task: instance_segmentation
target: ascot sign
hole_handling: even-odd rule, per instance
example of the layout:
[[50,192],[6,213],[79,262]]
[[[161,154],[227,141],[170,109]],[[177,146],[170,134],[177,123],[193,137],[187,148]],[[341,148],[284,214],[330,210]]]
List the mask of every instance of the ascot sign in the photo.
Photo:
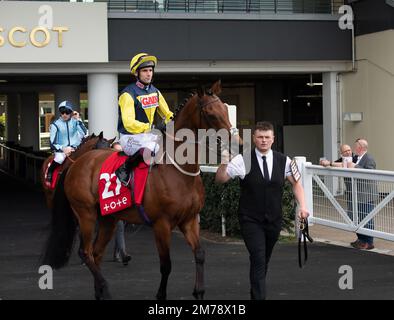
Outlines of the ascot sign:
[[[39,26],[34,28],[30,30],[22,26],[16,26],[10,29],[7,34],[6,29],[0,26],[0,47],[4,46],[6,42],[6,39],[8,39],[8,43],[12,46],[16,48],[20,48],[24,47],[28,45],[27,39],[29,39],[32,45],[38,48],[42,48],[47,46],[50,42],[52,37],[50,31],[52,31],[53,35],[57,40],[57,45],[59,48],[63,47],[63,32],[69,31],[69,28],[64,26],[54,27],[48,30],[48,28]],[[6,35],[3,35],[3,32],[6,32]]]
[[41,1],[0,1],[0,64],[5,63],[108,63],[108,30],[107,3],[96,3]]

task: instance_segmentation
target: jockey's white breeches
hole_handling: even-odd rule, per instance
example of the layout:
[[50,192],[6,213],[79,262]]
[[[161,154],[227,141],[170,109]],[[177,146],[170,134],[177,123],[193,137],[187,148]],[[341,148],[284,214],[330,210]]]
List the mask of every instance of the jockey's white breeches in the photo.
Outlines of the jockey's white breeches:
[[121,135],[119,142],[123,150],[127,155],[132,156],[141,149],[144,148],[148,149],[156,154],[157,154],[160,149],[158,136],[152,133],[140,133],[142,134],[128,135]]
[[54,155],[54,161],[60,164],[62,164],[66,158],[67,157],[65,153],[63,152],[55,152]]

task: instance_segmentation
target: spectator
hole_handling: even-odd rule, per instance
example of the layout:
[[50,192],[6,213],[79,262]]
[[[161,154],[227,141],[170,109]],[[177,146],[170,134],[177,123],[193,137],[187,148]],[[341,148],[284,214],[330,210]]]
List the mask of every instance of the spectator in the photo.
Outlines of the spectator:
[[[357,198],[358,222],[360,222],[374,209],[378,196],[377,182],[373,180],[357,179]],[[355,153],[358,157],[357,163],[349,163],[349,168],[368,169],[376,169],[376,164],[374,159],[371,154],[368,153],[368,143],[366,139],[356,139],[354,146]],[[357,240],[351,243],[352,246],[358,249],[363,249],[370,250],[374,248],[373,237],[357,233]],[[369,229],[374,229],[374,220],[372,219],[363,227]]]
[[122,261],[123,265],[128,265],[128,263],[131,259],[131,257],[126,251],[125,238],[124,233],[125,225],[124,221],[121,220],[117,222],[114,250],[113,257],[114,262],[118,262]]
[[[348,162],[356,163],[358,156],[353,153],[351,148],[348,144],[344,144],[340,146],[340,151],[341,157],[333,162],[326,160],[320,161],[320,165],[326,166],[339,167],[350,167]],[[352,187],[351,178],[345,176],[344,180],[345,188],[345,199],[347,207],[347,213],[350,219],[353,220],[353,216],[352,193]]]

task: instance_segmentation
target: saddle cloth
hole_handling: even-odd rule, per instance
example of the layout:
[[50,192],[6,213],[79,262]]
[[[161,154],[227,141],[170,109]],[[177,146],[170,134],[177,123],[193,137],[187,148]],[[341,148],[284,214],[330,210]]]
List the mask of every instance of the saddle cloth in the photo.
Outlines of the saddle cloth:
[[100,171],[98,188],[101,213],[104,216],[123,210],[133,205],[141,205],[149,170],[149,166],[142,162],[134,169],[133,178],[129,185],[131,189],[122,185],[114,172],[125,162],[128,157],[115,152],[108,158],[104,162]]
[[46,187],[52,190],[54,190],[56,186],[57,181],[62,171],[63,166],[61,165],[55,168],[52,175],[52,181],[50,182],[46,180],[47,178],[48,170],[50,166],[54,160],[52,159],[48,164],[48,165],[45,171],[45,181]]

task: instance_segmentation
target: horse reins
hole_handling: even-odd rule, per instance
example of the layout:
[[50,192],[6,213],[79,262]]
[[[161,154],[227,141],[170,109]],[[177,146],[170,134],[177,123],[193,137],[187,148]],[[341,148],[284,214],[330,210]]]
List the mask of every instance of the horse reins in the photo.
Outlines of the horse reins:
[[[298,221],[300,222],[298,233],[298,259],[299,267],[302,268],[305,264],[308,258],[307,240],[312,243],[313,241],[312,237],[309,234],[308,220],[306,218],[302,218]],[[302,263],[302,243],[303,241],[304,253],[304,263]]]
[[76,161],[77,160],[73,160],[71,157],[71,153],[68,157],[67,155],[68,160],[72,163],[75,163]]

